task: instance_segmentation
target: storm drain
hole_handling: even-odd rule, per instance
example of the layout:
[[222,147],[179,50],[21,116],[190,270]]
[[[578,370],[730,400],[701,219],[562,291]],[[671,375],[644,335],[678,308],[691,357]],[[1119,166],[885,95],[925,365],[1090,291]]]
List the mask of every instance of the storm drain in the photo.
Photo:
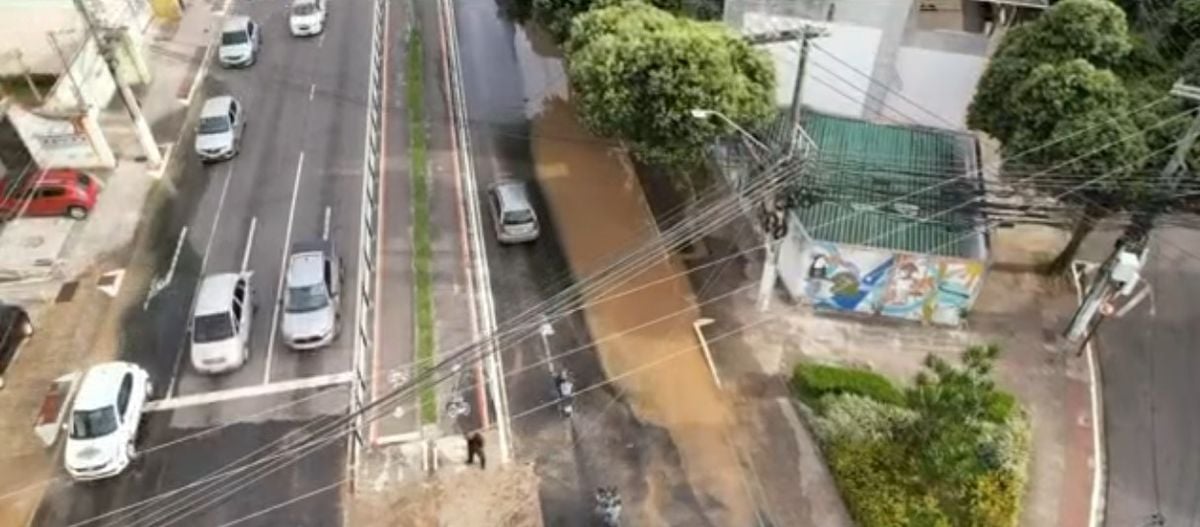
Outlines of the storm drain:
[[79,283],[78,281],[72,281],[63,284],[55,299],[55,303],[65,303],[71,301],[74,297],[78,289]]

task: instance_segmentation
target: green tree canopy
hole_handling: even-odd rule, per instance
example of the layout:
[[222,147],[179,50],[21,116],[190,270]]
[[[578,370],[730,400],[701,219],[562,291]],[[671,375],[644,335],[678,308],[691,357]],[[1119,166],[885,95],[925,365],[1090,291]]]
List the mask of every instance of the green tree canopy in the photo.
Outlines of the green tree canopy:
[[764,122],[773,114],[774,72],[770,60],[721,25],[681,18],[647,4],[634,1],[590,11],[576,19],[566,46],[567,69],[574,102],[583,122],[597,134],[624,139],[644,161],[672,164],[696,160],[716,137],[726,132],[721,124],[699,121],[690,114],[693,109],[717,110],[737,122],[753,126]]
[[1095,66],[1106,67],[1120,63],[1133,47],[1127,30],[1124,12],[1118,7],[1104,0],[1063,0],[1034,21],[1012,29],[998,48],[980,81],[968,113],[968,124],[973,128],[985,131],[1004,143],[1024,125],[1010,116],[1014,109],[1023,110],[1027,114],[1041,111],[1015,96],[1014,89],[1041,65],[1081,59]]
[[[509,0],[511,13],[521,20],[533,19],[561,43],[569,37],[571,25],[574,18],[590,10],[613,6],[625,0]],[[652,5],[676,14],[681,14],[704,20],[720,18],[721,12],[721,4],[719,0],[646,0]]]

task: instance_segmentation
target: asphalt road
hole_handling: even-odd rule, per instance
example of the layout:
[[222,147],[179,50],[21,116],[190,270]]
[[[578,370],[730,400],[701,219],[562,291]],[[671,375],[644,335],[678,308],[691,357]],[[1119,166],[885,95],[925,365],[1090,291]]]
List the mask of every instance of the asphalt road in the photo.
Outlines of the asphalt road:
[[1196,321],[1196,299],[1200,297],[1200,232],[1172,228],[1156,231],[1147,268],[1142,275],[1152,284],[1154,296],[1122,318],[1106,321],[1099,331],[1099,354],[1102,375],[1108,470],[1106,525],[1112,527],[1138,527],[1146,525],[1152,513],[1161,513],[1167,526],[1200,526],[1200,415],[1194,403],[1200,398],[1200,356],[1197,352],[1200,341],[1200,325]]
[[[592,491],[600,485],[617,485],[630,511],[645,504],[670,525],[699,525],[705,522],[698,500],[685,488],[674,488],[652,500],[655,490],[647,489],[647,470],[666,470],[665,480],[679,477],[678,457],[666,431],[640,424],[619,392],[609,384],[577,397],[575,416],[567,420],[553,404],[555,395],[551,368],[571,370],[579,390],[606,380],[592,346],[592,339],[581,313],[550,320],[554,333],[544,341],[536,331],[502,350],[517,460],[533,461],[541,478],[540,498],[546,525],[594,525]],[[526,59],[543,47],[531,43],[524,30],[506,19],[502,8],[494,2],[455,0],[455,11],[473,148],[472,154],[480,189],[501,178],[530,181],[542,229],[537,243],[504,247],[496,243],[490,216],[484,226],[498,324],[503,331],[510,321],[573,284],[575,279],[564,257],[551,216],[536,181],[530,141],[578,141],[578,138],[531,137],[531,123],[553,83],[562,82]]]
[[[242,70],[222,70],[214,63],[198,98],[230,93],[243,103],[249,124],[237,159],[204,167],[191,152],[190,133],[181,146],[186,166],[154,230],[158,257],[157,276],[166,275],[181,229],[188,227],[186,241],[175,268],[173,282],[146,304],[146,311],[128,314],[122,328],[123,358],[141,364],[152,373],[158,398],[188,396],[349,371],[353,331],[344,331],[330,347],[302,354],[286,349],[272,333],[284,258],[291,242],[321,237],[327,229],[344,259],[347,285],[355,283],[357,257],[372,5],[366,0],[331,2],[326,32],[318,38],[295,39],[287,31],[286,4],[237,1],[230,6],[231,13],[251,15],[263,28],[263,51],[256,65]],[[81,486],[61,478],[49,488],[34,524],[52,526],[73,524],[175,489],[261,448],[277,448],[272,443],[312,421],[345,412],[348,396],[345,387],[335,386],[316,391],[302,390],[152,413],[147,418],[139,447],[144,452],[134,469],[115,479]],[[190,368],[185,327],[200,275],[240,270],[244,264],[253,274],[258,309],[253,322],[250,360],[240,370],[220,376],[199,375]],[[338,440],[217,503],[195,502],[204,509],[192,516],[171,516],[182,525],[217,525],[344,479],[346,443]],[[327,526],[341,523],[340,492],[334,490],[259,516],[241,525]],[[98,525],[166,525],[152,510],[140,510],[138,520],[107,518]],[[353,288],[349,286],[342,305],[343,321],[354,320]]]

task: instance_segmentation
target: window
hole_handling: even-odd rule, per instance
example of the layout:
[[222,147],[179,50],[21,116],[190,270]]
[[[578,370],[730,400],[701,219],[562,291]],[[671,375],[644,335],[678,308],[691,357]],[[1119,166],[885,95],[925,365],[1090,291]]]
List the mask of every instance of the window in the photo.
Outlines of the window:
[[236,295],[232,303],[232,310],[235,332],[239,331],[242,319],[242,302]]
[[332,263],[330,259],[326,258],[324,261],[324,282],[328,288],[332,289],[333,281],[332,267]]
[[66,193],[64,189],[60,187],[48,187],[39,189],[36,197],[40,199],[56,198],[64,196]]
[[72,413],[70,435],[71,439],[91,439],[106,436],[116,431],[118,427],[117,417],[112,406],[106,406],[101,408],[86,410],[77,410]]
[[232,323],[228,313],[216,313],[197,317],[194,322],[193,335],[194,342],[199,343],[206,343],[223,341],[233,337],[235,334],[235,327]]
[[201,118],[198,128],[198,133],[203,134],[216,134],[226,132],[230,130],[230,121],[228,116],[213,116]]
[[130,401],[133,384],[133,377],[131,373],[126,373],[123,378],[117,394],[117,412],[119,417],[123,418],[126,414]]
[[533,220],[533,215],[531,211],[526,209],[527,210],[520,210],[508,211],[503,214],[502,222],[506,225],[521,225],[531,223]]
[[315,3],[304,2],[306,3],[300,3],[293,6],[293,14],[297,16],[306,16],[318,13],[317,12],[317,7]]
[[249,41],[249,37],[247,31],[237,30],[235,31],[223,32],[221,41],[222,45],[236,45],[243,44]]
[[322,284],[313,284],[313,285],[294,287],[289,287],[286,293],[285,310],[290,313],[300,313],[312,311],[324,308],[329,304],[329,300],[326,287]]

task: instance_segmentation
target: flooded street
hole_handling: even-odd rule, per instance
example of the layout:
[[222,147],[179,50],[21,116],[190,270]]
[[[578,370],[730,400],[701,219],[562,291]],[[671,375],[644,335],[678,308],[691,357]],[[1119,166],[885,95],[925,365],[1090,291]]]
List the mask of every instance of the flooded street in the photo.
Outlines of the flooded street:
[[[678,458],[678,467],[644,467],[646,495],[639,510],[631,511],[639,520],[663,524],[673,523],[658,513],[672,509],[681,492],[694,495],[706,520],[715,525],[752,525],[757,514],[739,457],[730,440],[731,408],[714,386],[691,324],[700,316],[682,264],[663,255],[626,282],[584,297],[585,318],[607,378],[613,381],[640,421],[666,430]],[[627,157],[610,142],[591,136],[578,121],[567,99],[565,76],[557,59],[537,55],[531,45],[518,55],[527,84],[528,109],[532,112],[532,149],[537,179],[546,199],[570,267],[577,278],[591,276],[630,251],[656,238],[657,232],[642,189]],[[683,482],[671,473],[681,469]]]

